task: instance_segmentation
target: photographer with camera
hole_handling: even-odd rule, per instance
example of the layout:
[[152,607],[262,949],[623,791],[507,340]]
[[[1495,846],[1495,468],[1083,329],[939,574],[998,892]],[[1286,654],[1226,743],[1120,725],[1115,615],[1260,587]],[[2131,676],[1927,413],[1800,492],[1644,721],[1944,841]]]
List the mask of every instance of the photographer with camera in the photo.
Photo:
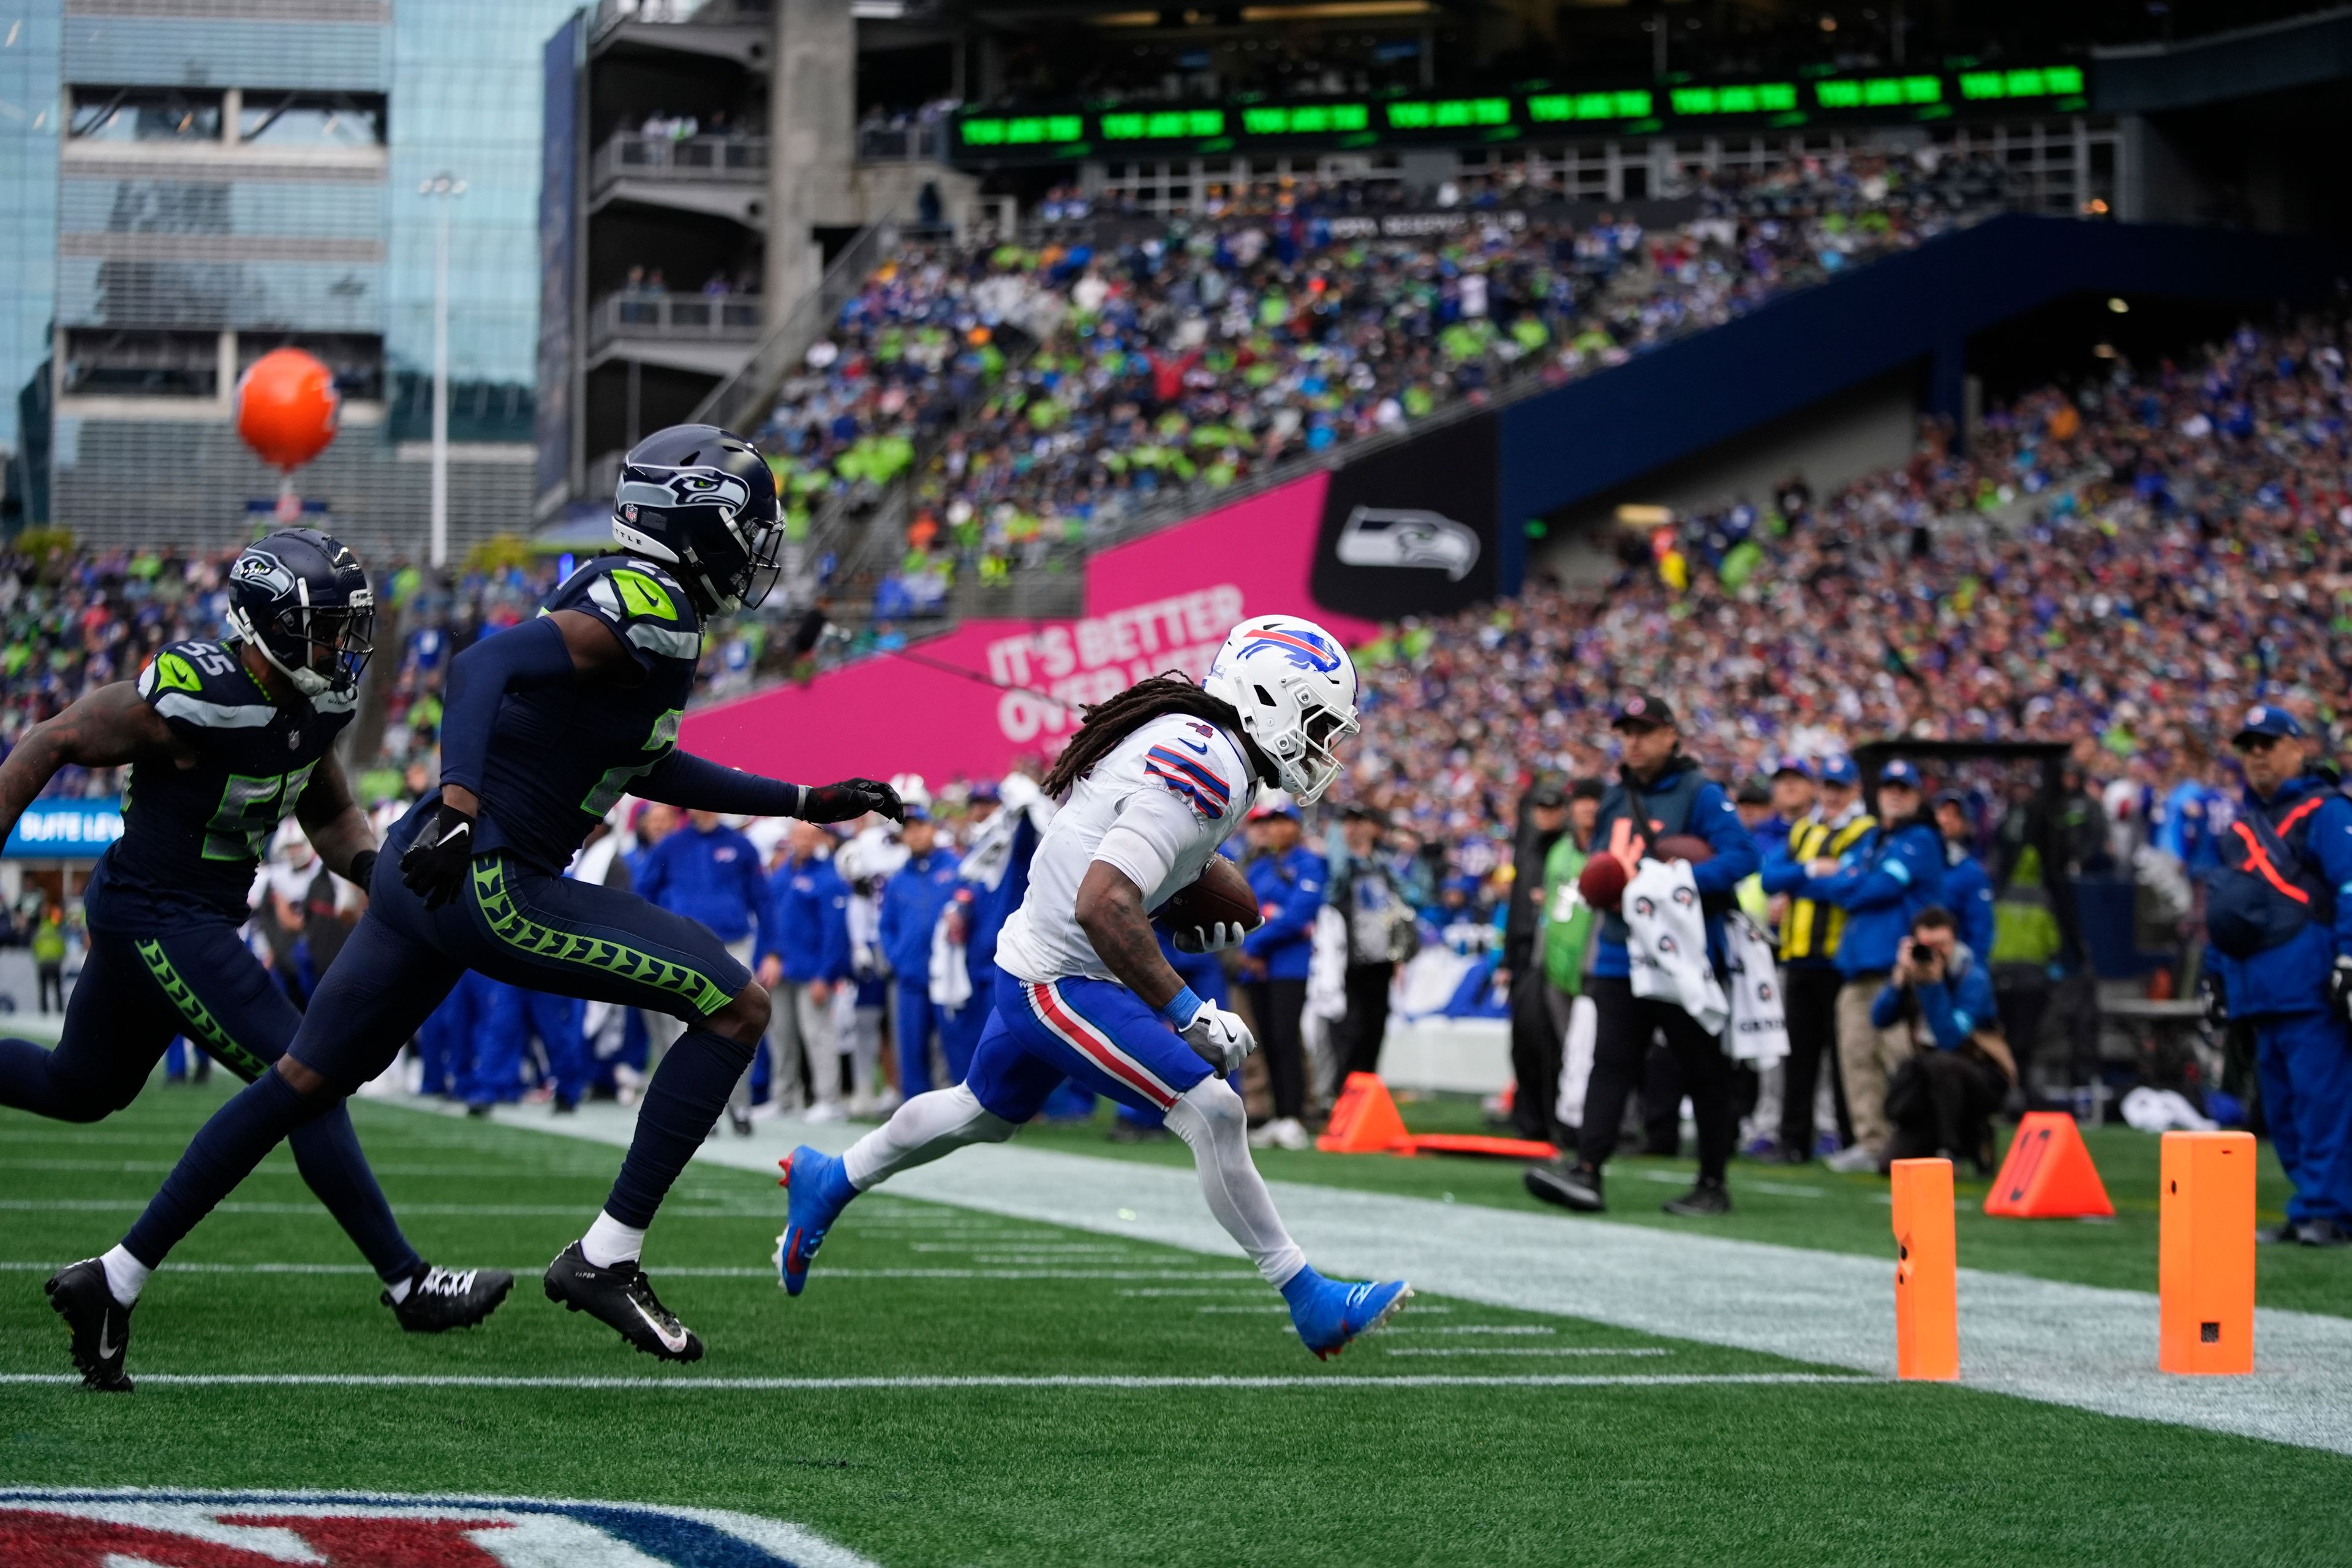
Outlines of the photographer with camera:
[[1942,907],[1929,907],[1916,916],[1886,983],[1872,1004],[1871,1021],[1875,1029],[1908,1034],[1912,1053],[1897,1068],[1888,1085],[1885,1107],[1893,1130],[1886,1150],[1886,1161],[1937,1155],[1970,1157],[1982,1175],[1993,1170],[1990,1119],[2001,1105],[2015,1077],[2014,1064],[2000,1033],[1997,1005],[1990,977],[1970,949],[1958,940],[1955,916]]

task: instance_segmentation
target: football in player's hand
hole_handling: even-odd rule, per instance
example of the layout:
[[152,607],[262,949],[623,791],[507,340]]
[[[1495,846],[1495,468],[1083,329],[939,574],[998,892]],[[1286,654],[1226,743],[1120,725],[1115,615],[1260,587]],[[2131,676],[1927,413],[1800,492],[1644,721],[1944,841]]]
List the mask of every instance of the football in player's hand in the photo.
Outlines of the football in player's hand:
[[1696,864],[1701,864],[1713,859],[1715,852],[1706,841],[1694,835],[1669,835],[1658,839],[1648,847],[1648,858],[1667,862],[1682,860]]
[[1212,855],[1199,879],[1170,898],[1157,912],[1156,918],[1173,932],[1212,926],[1220,922],[1238,923],[1244,931],[1255,928],[1263,919],[1255,891],[1238,868],[1223,855]]
[[1612,912],[1619,909],[1629,878],[1623,863],[1614,855],[1599,852],[1587,860],[1579,876],[1579,890],[1585,902],[1597,910]]

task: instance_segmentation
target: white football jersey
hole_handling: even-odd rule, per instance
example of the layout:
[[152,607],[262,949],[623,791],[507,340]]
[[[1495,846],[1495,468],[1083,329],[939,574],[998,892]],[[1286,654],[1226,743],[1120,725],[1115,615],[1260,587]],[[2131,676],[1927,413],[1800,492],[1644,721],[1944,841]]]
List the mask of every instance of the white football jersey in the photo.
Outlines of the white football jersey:
[[1146,910],[1153,910],[1199,878],[1209,858],[1239,826],[1257,790],[1237,739],[1205,721],[1171,714],[1142,725],[1077,782],[1034,850],[1025,899],[1003,927],[996,956],[1000,966],[1017,979],[1041,984],[1076,975],[1113,980],[1075,917],[1075,899],[1089,863],[1100,858],[1142,889]]

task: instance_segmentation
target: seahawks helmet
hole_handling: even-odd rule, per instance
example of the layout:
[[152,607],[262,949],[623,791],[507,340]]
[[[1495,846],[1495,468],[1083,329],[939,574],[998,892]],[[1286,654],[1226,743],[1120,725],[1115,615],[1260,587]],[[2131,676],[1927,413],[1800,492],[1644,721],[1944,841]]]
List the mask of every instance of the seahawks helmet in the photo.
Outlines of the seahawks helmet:
[[357,556],[339,541],[315,529],[300,528],[277,531],[249,545],[228,568],[226,621],[236,637],[255,647],[307,697],[353,691],[371,654],[376,600]]
[[613,535],[624,548],[671,566],[704,614],[729,613],[761,603],[773,584],[783,533],[774,477],[759,450],[741,437],[708,425],[680,425],[656,432],[625,454],[616,492]]

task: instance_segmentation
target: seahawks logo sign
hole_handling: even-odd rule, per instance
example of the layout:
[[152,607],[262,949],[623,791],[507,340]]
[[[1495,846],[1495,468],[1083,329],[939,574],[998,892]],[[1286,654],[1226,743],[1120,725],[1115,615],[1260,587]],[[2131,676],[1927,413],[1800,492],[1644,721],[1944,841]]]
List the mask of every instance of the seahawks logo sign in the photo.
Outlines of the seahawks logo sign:
[[230,571],[231,582],[256,587],[274,598],[292,594],[296,585],[292,571],[274,556],[256,551],[249,551],[237,557]]
[[133,1563],[168,1568],[507,1568],[562,1563],[567,1568],[873,1568],[867,1560],[800,1526],[734,1511],[584,1500],[327,1492],[28,1489],[0,1490],[0,1563],[58,1568],[120,1568]]

